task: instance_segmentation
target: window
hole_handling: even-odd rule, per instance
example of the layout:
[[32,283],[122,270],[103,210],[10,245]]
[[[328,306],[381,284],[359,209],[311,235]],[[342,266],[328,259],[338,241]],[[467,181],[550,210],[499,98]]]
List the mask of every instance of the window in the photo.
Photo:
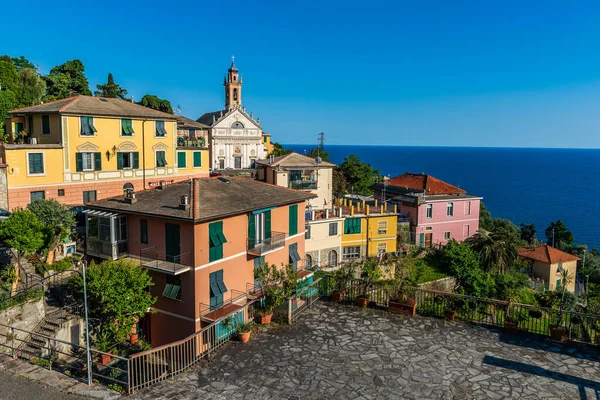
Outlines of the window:
[[65,196],[65,190],[63,189],[58,189],[58,196],[60,197]]
[[15,133],[17,133],[17,134],[24,130],[24,123],[20,122],[15,122]]
[[266,143],[267,141],[267,136],[263,136],[263,142]]
[[215,261],[223,258],[223,247],[227,240],[223,233],[223,223],[224,222],[220,221],[209,224],[209,262]]
[[450,240],[451,238],[451,232],[444,232],[444,240]]
[[163,167],[167,165],[165,157],[165,154],[166,152],[162,150],[158,151],[157,150],[155,154],[156,160],[156,167]]
[[32,175],[33,174],[43,174],[44,172],[44,160],[43,153],[29,153],[28,156],[28,165],[29,169],[28,174]]
[[115,239],[118,241],[123,241],[127,240],[127,220],[126,216],[121,216],[114,219],[113,218],[114,224]]
[[298,233],[298,205],[292,205],[290,206],[289,207],[289,234],[290,236],[294,235]]
[[345,219],[344,224],[344,234],[360,234],[361,232],[361,219],[359,218],[351,218],[349,219]]
[[166,283],[165,287],[163,291],[163,297],[165,297],[176,300],[181,300],[181,277],[176,275],[166,275]]
[[244,126],[241,122],[237,121],[235,122],[230,126],[235,129],[239,129],[244,128]]
[[256,210],[249,214],[248,235],[248,248],[254,248],[257,244],[261,243],[266,239],[271,238],[271,210],[266,210]]
[[471,201],[467,201],[466,203],[465,201],[465,215],[471,215]]
[[313,267],[312,266],[312,256],[308,254],[306,254],[305,257],[306,261],[305,263],[307,268]]
[[42,124],[42,134],[45,135],[50,135],[50,119],[49,115],[43,115],[41,116]]
[[188,137],[193,138],[197,137],[196,136],[196,130],[194,129],[189,129],[188,132]]
[[148,244],[148,221],[145,219],[141,219],[140,222],[140,242],[146,244]]
[[76,155],[76,172],[89,171],[101,171],[101,152],[87,152],[83,153],[79,151]]
[[447,202],[447,216],[452,217],[454,213],[454,206],[453,202],[449,202],[448,204]]
[[360,246],[348,246],[343,248],[343,259],[346,260],[350,260],[360,258]]
[[298,243],[294,243],[289,245],[289,263],[295,267],[297,267],[297,263],[301,260],[301,258],[298,252]]
[[177,164],[178,168],[186,168],[186,152],[177,152]]
[[560,273],[564,271],[563,267],[563,263],[561,262],[559,262],[558,264],[557,271],[555,272]]
[[194,152],[193,153],[193,167],[201,167],[202,165],[202,154],[200,151],[196,151]]
[[234,157],[234,168],[236,169],[240,169],[242,168],[241,159],[242,161],[241,157]]
[[331,250],[328,255],[328,265],[331,266],[336,266],[338,262],[338,256],[337,251],[333,250]]
[[223,270],[219,270],[214,272],[209,275],[210,295],[210,309],[213,310],[219,308],[223,303],[223,299],[224,295],[227,291],[226,287],[223,280]]
[[83,191],[83,202],[84,204],[89,202],[96,201],[96,190],[92,190],[90,191]]
[[32,202],[36,200],[46,199],[45,198],[45,191],[34,191],[30,192],[30,201]]
[[338,232],[338,223],[336,222],[334,223],[329,223],[329,236],[337,236]]
[[426,217],[427,219],[431,219],[433,215],[433,204],[427,204],[426,207]]
[[424,228],[428,231],[431,231],[432,229],[432,227],[431,226]]
[[110,241],[110,219],[108,218],[99,218],[98,227],[98,236],[99,240],[107,242]]
[[132,125],[132,120],[130,119],[122,119],[121,122],[121,135],[124,136],[132,136],[134,132]]
[[237,88],[234,88],[233,93],[233,98],[235,102],[236,100],[237,102],[238,96]]
[[165,129],[165,122],[163,121],[156,121],[155,124],[155,136],[158,137],[165,137],[167,133]]
[[305,235],[305,239],[310,239],[311,237],[311,227],[312,226],[308,225],[306,227]]
[[377,255],[379,256],[381,255],[385,255],[387,251],[387,245],[384,241],[384,243],[378,243],[377,250]]
[[93,136],[97,131],[93,124],[93,117],[82,117],[84,116],[80,117],[80,126],[81,124],[80,134],[83,136]]
[[139,169],[139,152],[117,152],[117,169],[121,170],[122,169]]
[[469,237],[470,235],[470,225],[464,225],[463,228],[463,236],[465,237]]
[[386,234],[387,232],[387,221],[383,220],[385,221],[378,221],[378,234]]

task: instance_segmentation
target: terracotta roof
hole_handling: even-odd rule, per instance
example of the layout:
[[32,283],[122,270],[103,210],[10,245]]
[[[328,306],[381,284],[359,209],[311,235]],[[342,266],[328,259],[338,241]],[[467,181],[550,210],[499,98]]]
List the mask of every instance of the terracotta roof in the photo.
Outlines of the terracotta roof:
[[[163,188],[136,192],[136,203],[130,204],[124,201],[123,197],[117,197],[98,201],[87,206],[92,209],[108,210],[134,214],[153,215],[159,217],[188,220],[205,221],[243,214],[259,209],[303,202],[317,196],[310,193],[291,189],[240,177],[214,177],[210,178],[199,178],[169,185]],[[195,201],[190,200],[192,206],[187,210],[179,208],[181,197],[186,195],[190,197],[193,190]]]
[[544,245],[533,248],[519,248],[518,255],[521,257],[539,261],[546,263],[552,264],[560,262],[577,261],[581,259],[576,256],[557,249],[552,247],[548,245]]
[[445,195],[466,193],[466,191],[443,181],[430,175],[410,173],[405,173],[388,180],[388,185],[423,191],[427,194],[432,195]]
[[209,128],[209,126],[193,120],[185,117],[183,116],[179,116],[178,115],[177,120],[178,127],[185,128],[197,128],[195,129]]
[[8,113],[11,114],[38,113],[54,113],[76,115],[105,116],[158,119],[169,119],[173,120],[178,117],[174,115],[146,107],[121,99],[99,97],[79,95],[77,96],[34,106],[13,110]]
[[335,167],[335,164],[323,161],[317,164],[316,160],[314,158],[306,156],[293,152],[286,155],[276,157],[272,160],[268,159],[261,160],[257,160],[257,164],[263,165],[278,166],[285,168],[319,167]]

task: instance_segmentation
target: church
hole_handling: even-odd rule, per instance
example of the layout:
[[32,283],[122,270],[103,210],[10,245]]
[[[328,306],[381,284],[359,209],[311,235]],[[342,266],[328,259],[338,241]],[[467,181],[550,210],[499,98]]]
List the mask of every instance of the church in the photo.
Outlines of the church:
[[254,119],[252,114],[247,114],[242,104],[242,79],[232,57],[232,63],[224,79],[225,97],[225,109],[204,114],[196,121],[209,127],[209,147],[212,170],[241,169],[254,168],[257,160],[265,159],[267,155],[267,149],[264,142],[262,128],[260,124],[260,118]]

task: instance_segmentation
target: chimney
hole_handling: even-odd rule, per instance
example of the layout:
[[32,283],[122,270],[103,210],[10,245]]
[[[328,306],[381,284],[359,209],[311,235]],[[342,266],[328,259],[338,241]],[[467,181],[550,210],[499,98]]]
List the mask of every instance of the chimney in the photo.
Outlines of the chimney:
[[189,196],[187,195],[183,195],[182,197],[181,195],[180,201],[179,208],[183,210],[189,210],[190,206],[189,201]]
[[124,201],[129,204],[133,204],[137,202],[137,200],[134,192],[133,189],[126,189],[124,195]]

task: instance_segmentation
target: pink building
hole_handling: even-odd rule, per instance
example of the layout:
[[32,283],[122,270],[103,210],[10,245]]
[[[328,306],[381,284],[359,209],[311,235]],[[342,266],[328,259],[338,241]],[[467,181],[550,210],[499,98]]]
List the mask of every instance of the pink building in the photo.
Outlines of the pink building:
[[469,195],[463,190],[429,175],[408,173],[389,179],[375,185],[375,199],[396,203],[399,207],[400,214],[406,218],[410,225],[411,238],[414,244],[426,247],[444,245],[451,239],[461,241],[475,234],[479,228],[479,218],[481,197]]

